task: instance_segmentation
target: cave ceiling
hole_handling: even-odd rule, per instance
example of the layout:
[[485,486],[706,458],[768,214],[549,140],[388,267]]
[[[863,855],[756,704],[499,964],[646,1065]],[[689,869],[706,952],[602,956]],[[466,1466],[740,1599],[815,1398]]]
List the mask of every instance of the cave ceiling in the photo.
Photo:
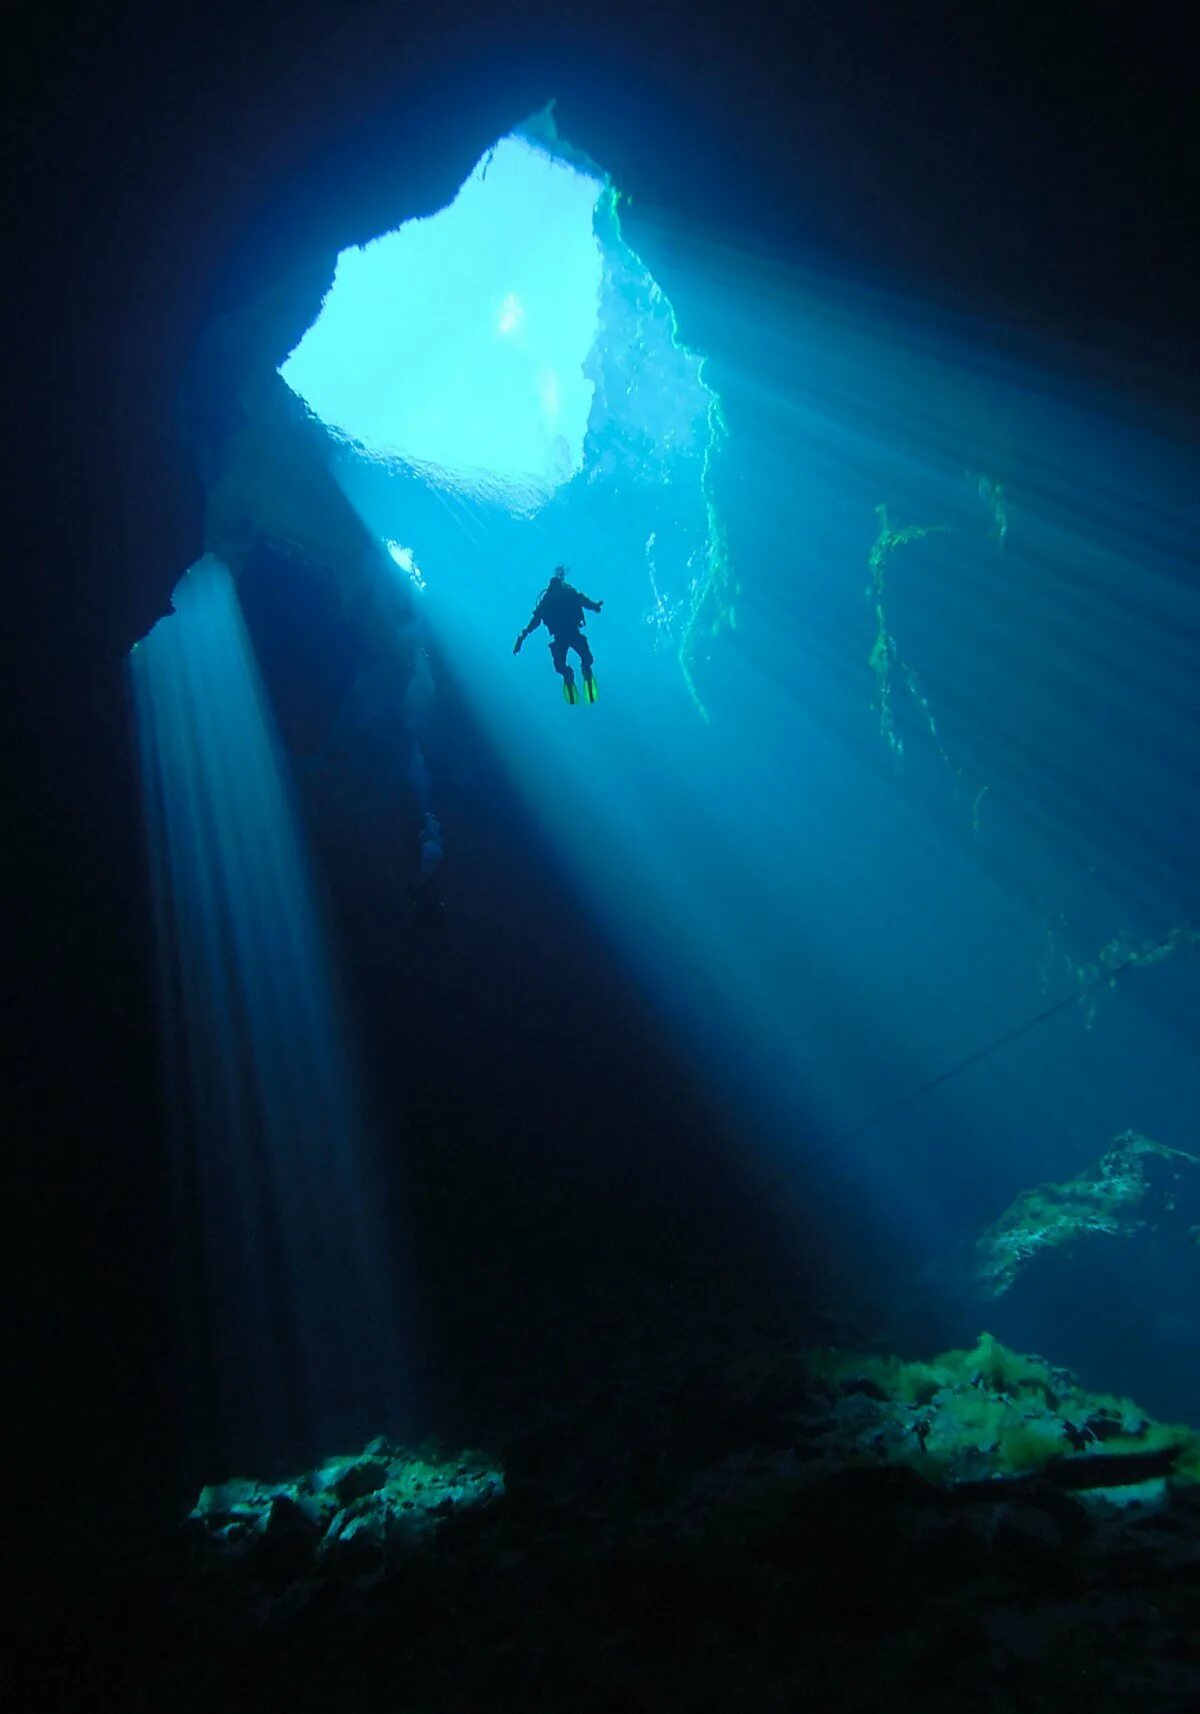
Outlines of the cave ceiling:
[[[444,205],[487,145],[554,96],[562,131],[606,167],[640,207],[772,255],[807,255],[857,274],[886,271],[970,308],[997,309],[1130,334],[1194,356],[1191,308],[1195,173],[1179,143],[1194,120],[1171,39],[1146,28],[1148,48],[1114,75],[1116,43],[1102,18],[1074,37],[1067,5],[1050,7],[1059,55],[1022,34],[1020,8],[993,0],[963,21],[948,4],[893,9],[862,0],[760,10],[619,0],[584,21],[569,8],[526,0],[450,0],[429,9],[388,0],[334,7],[325,0],[178,9],[138,5],[27,7],[9,124],[10,323],[21,326],[7,395],[22,449],[9,518],[41,567],[27,604],[35,641],[68,607],[87,646],[115,659],[164,611],[174,581],[201,549],[203,496],[189,431],[187,388],[206,334],[224,317],[236,319],[276,362],[310,321],[339,249]],[[1099,279],[1086,245],[1116,223],[1129,233]]]

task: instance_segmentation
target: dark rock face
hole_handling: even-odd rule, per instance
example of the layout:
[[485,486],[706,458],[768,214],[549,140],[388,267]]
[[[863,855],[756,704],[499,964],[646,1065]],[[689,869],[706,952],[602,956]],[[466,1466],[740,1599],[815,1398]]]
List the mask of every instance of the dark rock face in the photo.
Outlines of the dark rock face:
[[367,1495],[376,1493],[385,1485],[388,1475],[388,1466],[380,1460],[365,1460],[351,1466],[337,1478],[334,1487],[339,1500],[344,1506]]
[[319,1537],[317,1526],[308,1514],[284,1493],[272,1496],[269,1511],[258,1535],[250,1539],[246,1547],[247,1561],[256,1574],[270,1578],[293,1578],[304,1574],[314,1558]]

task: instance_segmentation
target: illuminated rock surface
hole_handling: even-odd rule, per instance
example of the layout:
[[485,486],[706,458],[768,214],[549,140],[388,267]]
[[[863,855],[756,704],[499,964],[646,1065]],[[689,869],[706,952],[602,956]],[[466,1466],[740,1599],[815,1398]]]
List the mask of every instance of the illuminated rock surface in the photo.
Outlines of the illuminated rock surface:
[[347,1577],[378,1577],[402,1555],[427,1541],[449,1514],[493,1503],[504,1494],[503,1477],[471,1454],[449,1459],[411,1452],[380,1437],[357,1456],[333,1458],[290,1481],[272,1483],[236,1479],[205,1487],[187,1524],[203,1565],[237,1571],[262,1581],[264,1590],[290,1588],[294,1600],[299,1592],[294,1584],[320,1574]]
[[999,1299],[1012,1288],[1021,1274],[1056,1249],[1080,1251],[1090,1246],[1111,1247],[1105,1242],[1157,1236],[1160,1242],[1196,1246],[1200,1225],[1200,1159],[1130,1131],[1122,1134],[1095,1167],[1063,1183],[1043,1185],[1022,1194],[1002,1216],[987,1229],[976,1246],[979,1281],[988,1295]]
[[1200,1422],[1200,1387],[1195,1378],[1199,1335],[1194,1314],[1200,1282],[1200,1164],[1195,1155],[1131,1131],[1120,1134],[1099,1161],[1062,1182],[1042,1184],[1022,1193],[980,1236],[972,1256],[979,1317],[1008,1342],[1023,1349],[1035,1344],[1086,1377],[1088,1384],[1132,1393],[1152,1412]]

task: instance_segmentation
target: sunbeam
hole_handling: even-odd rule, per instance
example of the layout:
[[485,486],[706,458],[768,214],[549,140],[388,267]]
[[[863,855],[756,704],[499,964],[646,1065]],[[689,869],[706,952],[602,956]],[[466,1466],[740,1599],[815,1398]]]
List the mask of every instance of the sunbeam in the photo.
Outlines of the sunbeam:
[[168,1039],[180,1264],[191,1327],[191,1361],[207,1344],[219,1402],[205,1455],[218,1472],[241,1466],[268,1469],[366,1436],[402,1408],[393,1260],[385,1246],[383,1213],[372,1187],[368,1134],[282,756],[228,569],[208,558],[191,569],[175,591],[174,609],[131,654],[162,964],[162,1003]]

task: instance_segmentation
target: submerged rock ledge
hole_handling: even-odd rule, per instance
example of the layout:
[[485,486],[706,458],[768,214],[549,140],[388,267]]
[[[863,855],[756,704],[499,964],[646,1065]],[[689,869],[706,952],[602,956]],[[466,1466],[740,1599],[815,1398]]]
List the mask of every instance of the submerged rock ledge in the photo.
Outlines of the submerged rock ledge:
[[985,1332],[972,1350],[953,1350],[926,1362],[832,1351],[810,1355],[805,1365],[814,1382],[824,1386],[826,1456],[866,1458],[910,1467],[931,1481],[959,1486],[1037,1477],[1062,1489],[1092,1493],[1115,1505],[1162,1495],[1167,1478],[1188,1484],[1200,1481],[1200,1435],[1188,1426],[1158,1424],[1129,1399],[1084,1390],[1069,1371],[1011,1350]]
[[504,1495],[503,1477],[475,1453],[448,1459],[407,1449],[380,1436],[359,1455],[331,1457],[315,1470],[276,1484],[238,1478],[205,1487],[184,1526],[206,1564],[234,1567],[275,1585],[320,1571],[358,1579],[382,1577],[390,1559],[428,1539],[439,1523],[459,1508],[484,1506]]
[[609,1714],[613,1708],[781,1714],[814,1698],[851,1711],[910,1705],[950,1714],[975,1697],[994,1709],[1050,1714],[1087,1692],[1095,1709],[1149,1706],[1175,1714],[1200,1706],[1200,1654],[1191,1619],[1200,1595],[1200,1436],[1153,1421],[1130,1400],[1085,1392],[1069,1373],[982,1336],[975,1347],[912,1363],[881,1354],[806,1349],[784,1339],[641,1370],[570,1418],[556,1416],[512,1439],[500,1458],[420,1456],[383,1440],[287,1484],[228,1483],[205,1491],[184,1532],[191,1547],[173,1593],[157,1588],[152,1612],[124,1605],[125,1622],[154,1643],[148,1685],[124,1707],[339,1708]]

